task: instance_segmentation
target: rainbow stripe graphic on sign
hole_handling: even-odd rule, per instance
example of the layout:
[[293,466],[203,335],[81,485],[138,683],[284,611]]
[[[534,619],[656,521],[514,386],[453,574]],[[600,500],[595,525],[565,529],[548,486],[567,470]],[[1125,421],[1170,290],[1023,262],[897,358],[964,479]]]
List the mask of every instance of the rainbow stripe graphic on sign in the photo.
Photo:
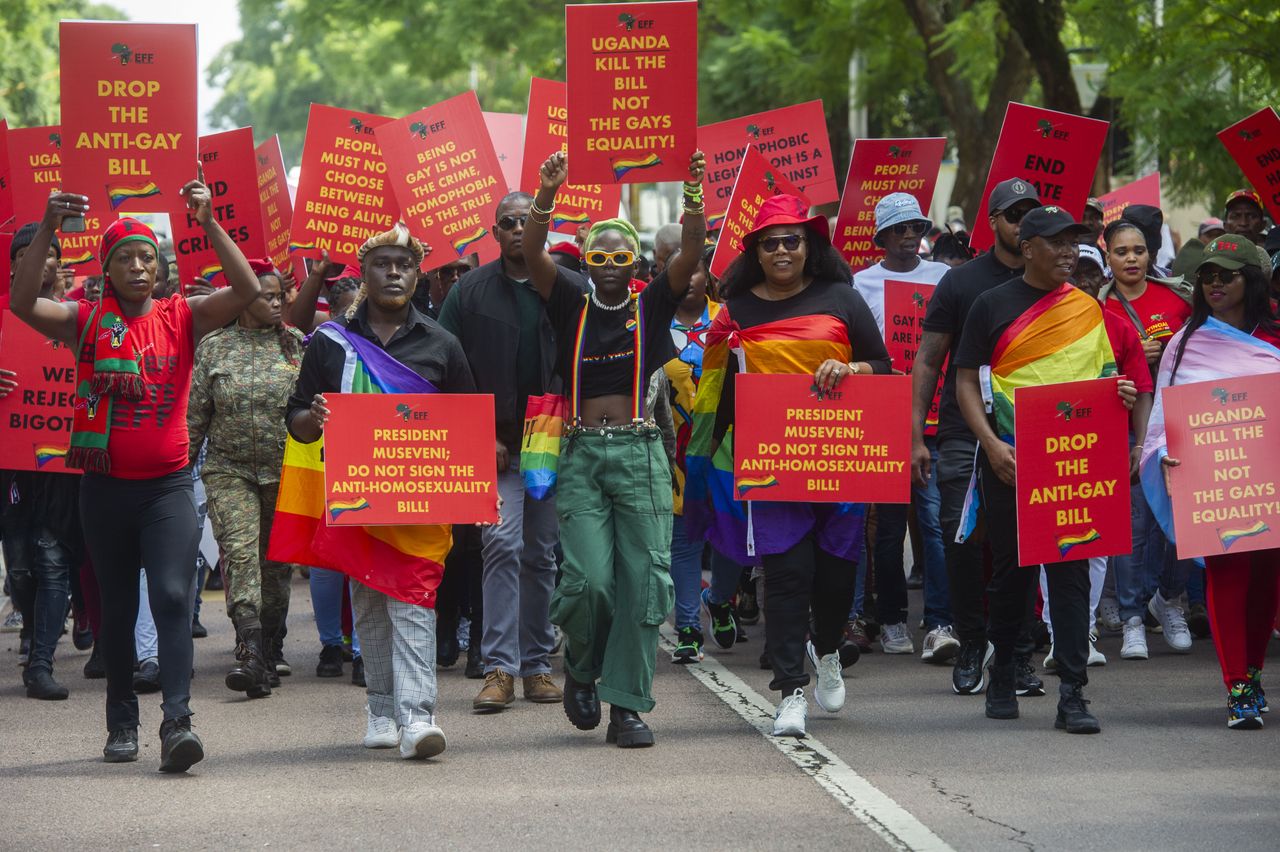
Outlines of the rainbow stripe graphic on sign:
[[753,489],[774,487],[779,484],[774,476],[770,475],[769,476],[756,478],[741,478],[737,480],[736,485],[739,497],[743,497],[749,491]]
[[566,224],[574,224],[579,225],[589,223],[589,216],[585,213],[578,213],[576,214],[557,214],[553,216],[552,223],[552,228],[558,228]]
[[116,209],[129,199],[150,197],[162,194],[159,188],[153,181],[145,184],[108,187],[108,195],[112,210]]
[[316,248],[316,242],[308,242],[304,243],[300,242],[290,242],[288,246],[288,251],[292,252],[296,250],[310,250]]
[[371,507],[366,499],[362,497],[355,500],[341,501],[331,501],[328,505],[331,520],[335,520],[345,512],[350,512],[359,511]]
[[1094,529],[1090,529],[1089,531],[1082,534],[1059,536],[1056,543],[1061,556],[1065,556],[1073,547],[1099,540],[1102,536]]
[[64,447],[47,445],[36,445],[34,448],[34,455],[38,469],[44,467],[49,461],[59,458],[65,458],[68,453],[68,448]]
[[478,226],[473,233],[456,241],[452,244],[459,257],[463,257],[467,253],[467,249],[474,243],[484,237],[488,232],[484,227]]
[[662,161],[657,154],[652,153],[641,159],[626,158],[611,161],[611,167],[614,173],[615,180],[620,179],[630,171],[634,169],[646,169],[659,165]]
[[722,227],[726,214],[724,213],[723,213],[707,217],[707,222],[706,226],[708,231],[713,231]]
[[91,250],[87,250],[79,254],[73,255],[67,255],[63,257],[62,262],[64,266],[72,266],[90,262],[94,259],[94,254]]
[[220,274],[223,270],[222,266],[218,264],[213,264],[201,268],[198,276],[208,283],[212,283],[213,278]]
[[1252,526],[1247,528],[1219,530],[1218,534],[1224,550],[1228,550],[1237,541],[1242,538],[1246,538],[1260,535],[1270,531],[1270,526],[1260,519]]

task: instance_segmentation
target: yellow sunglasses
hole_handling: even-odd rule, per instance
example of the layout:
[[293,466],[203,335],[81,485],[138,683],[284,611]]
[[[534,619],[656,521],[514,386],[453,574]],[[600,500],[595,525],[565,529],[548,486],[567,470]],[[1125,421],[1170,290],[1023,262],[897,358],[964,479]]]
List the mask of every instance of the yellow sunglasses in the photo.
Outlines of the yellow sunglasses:
[[632,265],[635,261],[635,255],[632,251],[624,250],[609,252],[598,250],[592,250],[585,253],[585,260],[588,266],[601,267],[610,262],[615,266],[619,267]]

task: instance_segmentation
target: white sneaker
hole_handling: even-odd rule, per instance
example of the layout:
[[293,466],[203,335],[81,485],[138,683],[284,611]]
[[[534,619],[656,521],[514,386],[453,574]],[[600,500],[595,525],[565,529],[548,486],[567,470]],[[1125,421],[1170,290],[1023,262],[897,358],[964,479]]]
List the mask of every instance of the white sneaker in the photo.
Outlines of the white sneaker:
[[1089,647],[1090,648],[1087,662],[1087,666],[1092,667],[1104,666],[1108,663],[1105,655],[1099,651],[1093,641],[1091,641]]
[[1105,630],[1112,633],[1120,633],[1123,627],[1118,601],[1116,598],[1102,598],[1099,604],[1097,619],[1099,625]]
[[817,675],[817,683],[814,693],[816,702],[820,708],[829,713],[837,713],[845,703],[846,689],[843,681],[842,668],[838,653],[832,653],[819,658],[812,642],[806,642],[806,652]]
[[1056,670],[1056,661],[1054,658],[1054,645],[1051,643],[1049,651],[1042,663],[1043,667],[1046,671],[1051,671]]
[[807,703],[802,689],[797,688],[792,695],[785,697],[779,704],[775,713],[773,731],[773,736],[790,736],[801,738],[806,737]]
[[886,624],[881,626],[880,641],[883,652],[887,654],[914,654],[914,646],[904,621],[896,624]]
[[1164,639],[1171,649],[1179,653],[1188,653],[1192,646],[1192,636],[1187,625],[1181,599],[1165,600],[1157,589],[1148,605],[1148,611],[1161,623]]
[[1122,659],[1139,660],[1147,660],[1149,655],[1146,637],[1146,630],[1141,616],[1134,616],[1125,621],[1122,644],[1120,655]]
[[366,705],[366,710],[368,718],[366,732],[363,742],[364,747],[369,749],[388,748],[393,748],[401,743],[401,730],[394,720],[388,717],[373,715]]
[[930,662],[942,664],[949,663],[959,653],[960,643],[951,625],[937,627],[927,633],[924,639],[922,647],[922,662]]
[[433,757],[443,752],[447,746],[443,730],[436,725],[434,716],[428,716],[426,720],[415,720],[403,728],[399,743],[401,757],[405,759],[423,759]]

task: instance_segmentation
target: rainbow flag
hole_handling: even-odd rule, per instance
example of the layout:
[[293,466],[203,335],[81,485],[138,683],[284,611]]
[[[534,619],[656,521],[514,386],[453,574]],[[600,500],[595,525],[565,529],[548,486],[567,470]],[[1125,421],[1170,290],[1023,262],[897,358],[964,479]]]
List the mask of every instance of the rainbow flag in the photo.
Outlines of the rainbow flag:
[[45,445],[35,445],[34,450],[35,460],[38,468],[42,468],[50,461],[57,458],[65,459],[68,453],[68,447]]
[[143,198],[155,196],[161,194],[159,187],[152,181],[145,184],[118,186],[108,186],[108,195],[112,210],[119,208],[124,202],[134,198]]
[[1264,534],[1270,531],[1270,527],[1264,521],[1260,520],[1250,527],[1246,528],[1219,530],[1218,534],[1224,550],[1228,550],[1237,540]]
[[684,496],[684,515],[690,540],[705,538],[723,555],[742,564],[752,564],[758,555],[784,553],[810,532],[825,551],[853,561],[862,543],[864,507],[858,503],[742,502],[734,477],[732,425],[715,448],[716,415],[727,384],[738,371],[738,355],[730,349],[740,348],[745,372],[772,374],[810,374],[825,359],[832,358],[844,364],[854,356],[843,322],[829,315],[814,315],[776,321],[744,329],[734,324],[728,308],[721,308],[706,334],[701,376],[693,402],[691,435],[685,454],[687,472]]
[[563,213],[553,215],[552,220],[552,228],[557,229],[566,224],[572,224],[579,225],[584,224],[590,221],[589,217],[586,213],[568,214]]
[[[325,513],[337,504],[343,511],[359,509],[346,500],[326,507],[322,440],[304,445],[291,437],[287,439],[274,520],[268,548],[268,560],[330,568],[346,573],[364,585],[411,604],[433,607],[445,559],[452,545],[450,525],[334,526],[325,523]],[[434,393],[436,388],[374,344],[329,321],[314,332],[345,350],[345,362],[339,390],[345,393]]]
[[706,226],[708,231],[713,231],[719,229],[723,224],[726,214],[723,213],[722,213],[706,217]]
[[199,277],[210,284],[214,278],[224,270],[220,264],[214,264],[202,267],[199,271]]
[[750,491],[757,488],[767,488],[776,486],[779,484],[777,479],[773,475],[759,478],[746,478],[738,479],[736,484],[739,497],[743,497]]
[[94,259],[94,253],[90,250],[86,250],[78,254],[72,255],[65,255],[62,259],[62,266],[73,266],[90,262]]
[[467,254],[467,249],[474,243],[482,239],[489,232],[483,227],[477,226],[476,230],[469,235],[453,242],[453,247],[460,258]]
[[1072,548],[1078,545],[1085,544],[1099,540],[1101,536],[1095,529],[1091,529],[1083,534],[1067,535],[1058,537],[1056,543],[1061,556],[1065,556]]
[[370,508],[370,503],[362,497],[355,500],[337,501],[331,501],[327,504],[331,522],[346,512],[353,512],[365,509]]
[[561,441],[564,430],[564,422],[567,415],[567,399],[554,393],[535,397],[528,397],[520,453],[520,469],[527,493],[534,500],[545,500],[553,495],[558,476],[558,465]]
[[288,245],[288,251],[291,252],[298,250],[309,250],[317,248],[315,241],[311,242],[290,242]]
[[634,169],[646,169],[659,165],[662,161],[657,154],[651,153],[642,158],[624,158],[611,161],[611,167],[614,173],[615,180],[619,180],[630,171]]

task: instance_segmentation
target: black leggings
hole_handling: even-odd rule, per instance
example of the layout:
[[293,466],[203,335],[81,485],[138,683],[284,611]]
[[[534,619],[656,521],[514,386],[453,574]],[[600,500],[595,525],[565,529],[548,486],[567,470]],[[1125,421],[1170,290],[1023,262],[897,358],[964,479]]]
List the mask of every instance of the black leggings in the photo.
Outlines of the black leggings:
[[190,471],[186,468],[155,479],[130,480],[95,474],[84,474],[80,494],[81,519],[101,593],[102,629],[100,639],[107,675],[106,717],[108,730],[138,726],[138,703],[132,682],[135,652],[134,634],[139,602],[139,569],[146,567],[150,605],[157,630],[163,717],[167,720],[189,715],[190,683],[193,661],[192,622],[192,587],[199,541],[196,508]]

